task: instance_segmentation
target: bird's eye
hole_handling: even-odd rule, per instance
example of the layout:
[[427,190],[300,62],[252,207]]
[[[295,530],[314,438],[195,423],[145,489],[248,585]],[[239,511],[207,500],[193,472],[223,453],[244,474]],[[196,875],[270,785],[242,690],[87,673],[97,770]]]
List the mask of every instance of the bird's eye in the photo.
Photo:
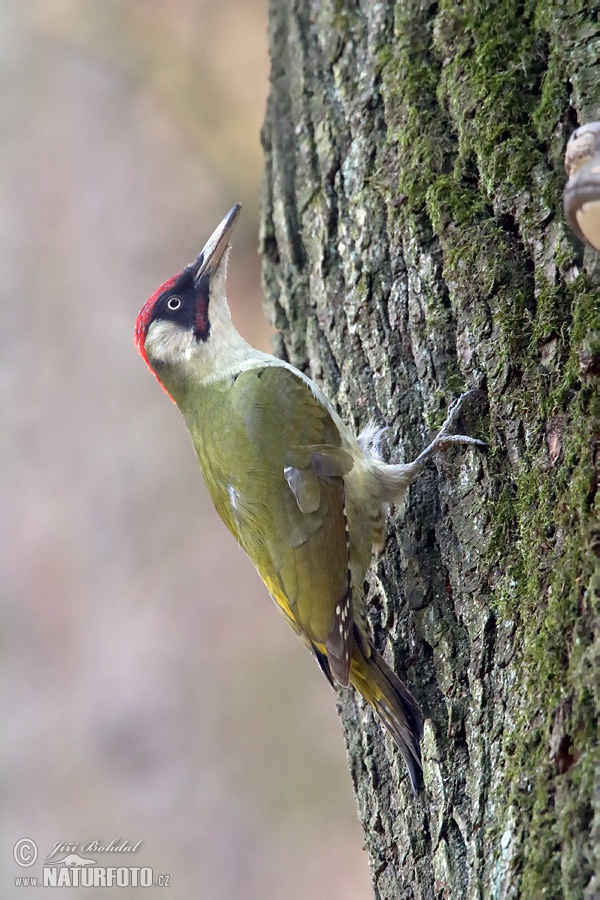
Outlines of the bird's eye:
[[181,306],[181,299],[176,296],[171,296],[167,302],[167,306],[169,310],[174,311],[178,310]]

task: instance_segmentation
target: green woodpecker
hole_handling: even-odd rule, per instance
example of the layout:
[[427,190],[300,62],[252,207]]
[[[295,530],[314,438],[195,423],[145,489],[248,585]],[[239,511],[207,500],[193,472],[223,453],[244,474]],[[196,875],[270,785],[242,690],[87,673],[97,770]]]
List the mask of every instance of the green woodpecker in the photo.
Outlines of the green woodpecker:
[[475,439],[450,433],[468,393],[453,405],[438,437],[410,464],[387,465],[377,457],[378,430],[371,424],[356,438],[315,383],[290,364],[249,346],[232,325],[225,290],[228,242],[240,210],[238,203],[221,222],[196,260],[158,289],[143,306],[137,321],[135,340],[143,358],[183,414],[209,491],[219,515],[255,565],[270,594],[295,632],[312,652],[331,684],[353,685],[376,710],[404,756],[415,794],[421,783],[422,713],[414,697],[371,645],[365,620],[364,578],[374,552],[383,549],[388,504],[400,501],[431,455],[455,444],[486,446]]

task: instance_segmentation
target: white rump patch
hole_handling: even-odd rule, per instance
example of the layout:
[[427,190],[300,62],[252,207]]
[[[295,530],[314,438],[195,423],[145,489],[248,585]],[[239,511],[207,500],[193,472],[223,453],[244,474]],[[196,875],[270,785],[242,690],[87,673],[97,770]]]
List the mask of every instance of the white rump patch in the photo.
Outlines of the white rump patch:
[[374,420],[370,420],[357,437],[357,442],[364,455],[379,460],[382,458],[380,446],[381,440],[387,431],[388,427],[380,427]]

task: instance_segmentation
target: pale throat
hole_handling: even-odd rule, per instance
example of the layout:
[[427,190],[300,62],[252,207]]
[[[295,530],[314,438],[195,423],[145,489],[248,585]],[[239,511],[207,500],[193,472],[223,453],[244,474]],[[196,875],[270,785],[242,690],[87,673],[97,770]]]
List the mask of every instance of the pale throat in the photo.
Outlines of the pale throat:
[[177,380],[184,379],[199,383],[211,382],[225,377],[246,367],[249,361],[262,354],[252,348],[242,337],[232,324],[229,311],[216,308],[210,318],[210,329],[206,340],[198,340],[192,329],[182,327],[176,323],[166,320],[157,320],[151,323],[145,341],[145,351],[151,364],[156,362],[159,376],[166,381],[170,380],[165,370],[170,370]]

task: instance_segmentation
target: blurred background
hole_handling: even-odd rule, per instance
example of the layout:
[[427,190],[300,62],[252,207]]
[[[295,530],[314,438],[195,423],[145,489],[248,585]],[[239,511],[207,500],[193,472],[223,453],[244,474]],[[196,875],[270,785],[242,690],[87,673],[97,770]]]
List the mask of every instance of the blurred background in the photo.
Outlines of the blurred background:
[[[258,191],[262,165],[259,135],[268,87],[267,0],[0,0],[1,168],[2,325],[0,329],[0,490],[2,791],[0,831],[0,896],[39,897],[37,890],[14,887],[15,875],[41,875],[41,859],[57,841],[144,840],[133,860],[89,854],[100,865],[139,864],[171,876],[171,888],[144,891],[146,897],[226,899],[368,898],[371,894],[334,694],[267,596],[256,574],[216,516],[203,485],[182,419],[135,352],[132,337],[137,311],[158,285],[193,259],[227,210],[239,199],[245,206],[233,243],[229,288],[234,321],[249,341],[268,350],[269,331],[262,312],[257,244]],[[41,857],[31,869],[19,869],[12,857],[13,845],[22,836],[37,841]],[[52,895],[107,897],[112,891],[64,889]]]

